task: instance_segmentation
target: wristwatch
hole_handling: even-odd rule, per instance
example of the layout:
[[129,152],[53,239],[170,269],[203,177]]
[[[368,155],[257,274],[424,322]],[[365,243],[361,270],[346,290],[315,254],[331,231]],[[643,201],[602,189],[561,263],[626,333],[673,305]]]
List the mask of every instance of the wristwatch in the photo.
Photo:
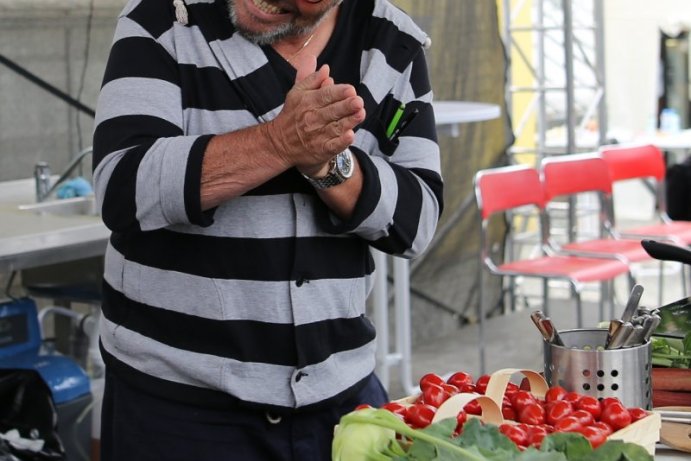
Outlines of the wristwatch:
[[352,176],[354,169],[354,165],[353,156],[350,150],[346,148],[345,150],[335,156],[330,160],[328,173],[323,177],[317,178],[302,174],[311,185],[317,189],[323,190],[342,183]]

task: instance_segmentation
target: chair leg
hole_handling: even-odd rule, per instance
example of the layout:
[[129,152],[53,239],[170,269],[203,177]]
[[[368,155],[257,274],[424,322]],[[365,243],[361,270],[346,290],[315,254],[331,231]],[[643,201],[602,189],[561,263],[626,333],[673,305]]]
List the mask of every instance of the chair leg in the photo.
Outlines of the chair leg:
[[549,316],[549,281],[546,279],[542,279],[542,310],[545,314],[548,318]]
[[481,375],[485,373],[485,352],[484,329],[484,276],[483,278],[484,271],[482,267],[480,267],[478,277],[478,300],[476,314],[478,318],[479,365]]
[[579,328],[583,328],[583,318],[582,305],[581,294],[579,290],[575,289],[574,290],[574,296],[576,301],[577,321],[577,327]]
[[[610,320],[615,318],[615,283],[613,279],[607,282],[608,289],[606,301],[608,305],[609,311],[609,318]],[[606,319],[601,319],[599,320],[603,321]]]
[[664,282],[663,284],[664,270],[664,263],[663,261],[659,261],[659,265],[660,269],[659,270],[658,291],[658,306],[661,306],[663,302],[663,290]]
[[600,284],[600,294],[598,306],[598,317],[601,322],[604,318],[605,301],[607,297],[608,292],[607,281],[601,281]]

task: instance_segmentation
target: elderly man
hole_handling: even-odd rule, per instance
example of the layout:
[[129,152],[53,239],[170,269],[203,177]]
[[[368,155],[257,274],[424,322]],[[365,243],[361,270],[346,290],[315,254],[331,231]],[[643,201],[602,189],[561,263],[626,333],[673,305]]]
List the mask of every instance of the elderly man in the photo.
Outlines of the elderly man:
[[388,397],[374,374],[375,331],[364,310],[374,271],[370,248],[409,258],[421,253],[432,238],[442,207],[442,183],[424,47],[429,38],[405,14],[385,0],[130,0],[119,19],[99,99],[94,137],[94,182],[104,222],[112,231],[106,257],[101,345],[107,370],[101,440],[103,461],[178,460],[328,460],[333,428],[341,416],[362,402],[380,406]]

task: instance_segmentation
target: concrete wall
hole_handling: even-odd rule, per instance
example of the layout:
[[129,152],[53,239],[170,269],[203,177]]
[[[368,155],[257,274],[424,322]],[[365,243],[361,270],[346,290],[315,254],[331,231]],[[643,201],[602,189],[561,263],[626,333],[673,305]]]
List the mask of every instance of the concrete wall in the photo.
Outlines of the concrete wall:
[[[88,106],[94,108],[108,50],[111,41],[116,17],[127,0],[0,0],[0,54]],[[18,179],[32,176],[33,164],[40,160],[47,161],[55,173],[59,172],[79,150],[91,144],[93,120],[19,75],[0,63],[0,180]]]

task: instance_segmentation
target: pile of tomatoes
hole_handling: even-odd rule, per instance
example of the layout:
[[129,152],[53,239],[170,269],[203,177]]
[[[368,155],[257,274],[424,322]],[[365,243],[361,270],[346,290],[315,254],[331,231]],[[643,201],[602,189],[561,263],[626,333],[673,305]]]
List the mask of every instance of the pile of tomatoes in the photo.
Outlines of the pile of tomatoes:
[[[537,398],[528,391],[513,383],[508,383],[501,406],[503,418],[507,421],[498,428],[520,448],[531,446],[539,447],[544,437],[551,432],[578,432],[585,436],[594,448],[604,443],[609,435],[648,415],[646,411],[640,408],[626,408],[618,399],[613,397],[601,399],[568,391],[558,386],[549,388],[544,399]],[[423,428],[430,425],[438,407],[450,397],[459,393],[485,394],[490,375],[480,376],[475,382],[470,374],[463,372],[453,373],[447,380],[434,373],[428,373],[421,378],[419,383],[421,392],[413,403],[389,402],[382,407],[397,415],[413,428]],[[478,401],[472,400],[458,413],[456,432],[460,433],[468,415],[481,415],[481,409]]]

